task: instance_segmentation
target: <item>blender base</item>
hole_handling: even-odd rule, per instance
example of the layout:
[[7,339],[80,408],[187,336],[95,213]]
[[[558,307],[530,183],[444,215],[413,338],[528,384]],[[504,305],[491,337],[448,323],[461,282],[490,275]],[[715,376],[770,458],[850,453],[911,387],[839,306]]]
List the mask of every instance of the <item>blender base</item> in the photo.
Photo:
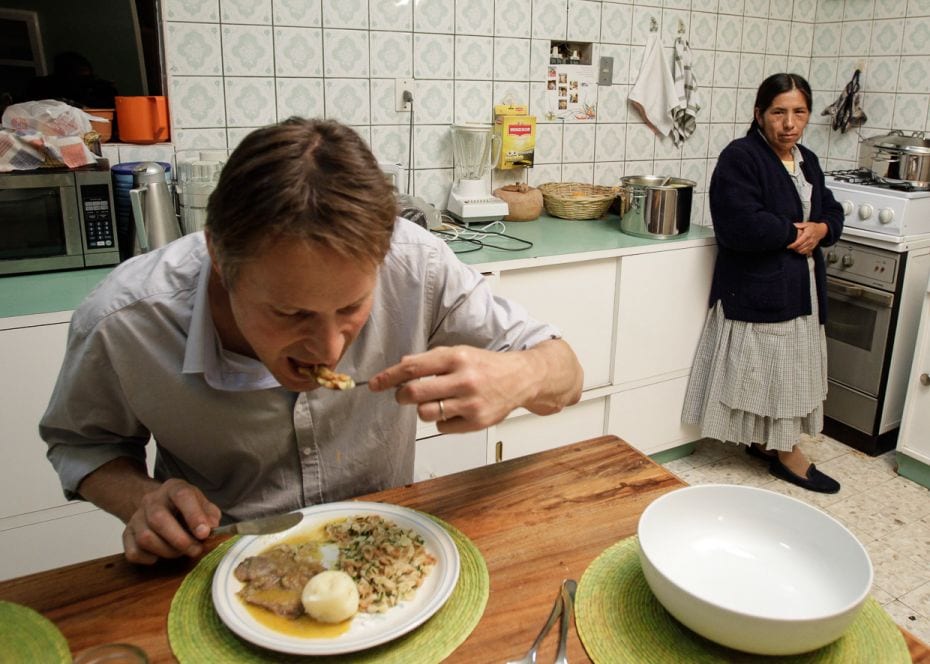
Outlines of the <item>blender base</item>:
[[505,201],[492,195],[488,192],[485,184],[479,180],[461,180],[452,187],[447,203],[447,212],[454,218],[466,224],[502,220],[509,212],[509,206]]

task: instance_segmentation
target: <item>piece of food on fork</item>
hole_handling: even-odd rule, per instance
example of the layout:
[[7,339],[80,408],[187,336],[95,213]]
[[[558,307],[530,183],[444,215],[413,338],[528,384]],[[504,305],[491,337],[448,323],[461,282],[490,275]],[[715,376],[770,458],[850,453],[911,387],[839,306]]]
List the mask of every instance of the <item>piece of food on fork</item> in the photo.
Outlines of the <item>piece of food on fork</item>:
[[349,390],[354,388],[357,384],[352,377],[346,374],[336,372],[323,365],[317,365],[314,367],[301,367],[298,369],[301,374],[305,376],[314,378],[320,386],[334,390]]

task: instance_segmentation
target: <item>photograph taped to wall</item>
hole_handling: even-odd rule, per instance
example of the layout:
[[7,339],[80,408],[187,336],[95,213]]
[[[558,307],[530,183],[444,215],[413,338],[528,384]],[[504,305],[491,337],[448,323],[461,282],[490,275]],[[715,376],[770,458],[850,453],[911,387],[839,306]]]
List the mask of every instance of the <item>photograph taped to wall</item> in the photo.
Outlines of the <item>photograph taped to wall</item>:
[[558,119],[574,121],[594,120],[596,116],[596,87],[592,68],[587,65],[551,65],[548,69],[546,97],[547,119],[552,120]]

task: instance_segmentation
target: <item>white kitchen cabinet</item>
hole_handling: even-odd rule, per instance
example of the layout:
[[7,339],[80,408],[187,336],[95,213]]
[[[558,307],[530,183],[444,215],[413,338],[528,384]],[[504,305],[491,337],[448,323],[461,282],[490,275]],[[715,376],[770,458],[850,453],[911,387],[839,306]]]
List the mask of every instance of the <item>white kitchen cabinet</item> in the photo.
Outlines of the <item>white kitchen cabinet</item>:
[[509,418],[488,430],[488,451],[491,456],[487,461],[501,461],[550,449],[569,443],[604,435],[605,398],[596,398],[582,401],[556,414],[544,417],[530,414]]
[[716,247],[702,246],[684,249],[624,256],[620,263],[619,298],[613,384],[617,385],[660,376],[672,372],[689,371],[708,310],[708,299]]
[[57,475],[46,458],[46,445],[38,435],[38,424],[50,397],[64,353],[70,313],[58,313],[3,319],[0,331],[0,418],[3,433],[1,439],[4,462],[0,468],[0,580],[120,551],[122,526],[118,520],[88,504],[65,499]]
[[525,307],[534,318],[553,324],[561,330],[563,337],[573,348],[584,370],[584,390],[609,384],[613,337],[617,271],[617,258],[608,259],[566,263],[533,268],[501,271],[499,278],[493,286],[495,293],[519,303]]
[[653,454],[700,438],[698,426],[684,425],[679,420],[689,376],[668,379],[615,393],[609,398],[607,433],[619,436],[644,454]]
[[419,481],[470,469],[485,465],[487,456],[487,430],[461,434],[442,434],[419,438],[416,443],[416,454],[414,474],[414,480]]
[[930,283],[927,290],[924,294],[913,362],[907,389],[901,425],[898,437],[897,451],[930,467]]

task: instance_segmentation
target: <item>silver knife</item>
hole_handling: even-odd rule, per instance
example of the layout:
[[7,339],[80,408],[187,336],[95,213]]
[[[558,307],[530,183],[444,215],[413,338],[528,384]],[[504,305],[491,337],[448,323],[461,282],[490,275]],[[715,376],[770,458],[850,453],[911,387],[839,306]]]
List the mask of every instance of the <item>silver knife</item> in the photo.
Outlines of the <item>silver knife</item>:
[[246,520],[217,527],[211,530],[211,536],[225,534],[254,535],[277,533],[288,529],[300,523],[303,517],[303,512],[293,512],[250,520]]

